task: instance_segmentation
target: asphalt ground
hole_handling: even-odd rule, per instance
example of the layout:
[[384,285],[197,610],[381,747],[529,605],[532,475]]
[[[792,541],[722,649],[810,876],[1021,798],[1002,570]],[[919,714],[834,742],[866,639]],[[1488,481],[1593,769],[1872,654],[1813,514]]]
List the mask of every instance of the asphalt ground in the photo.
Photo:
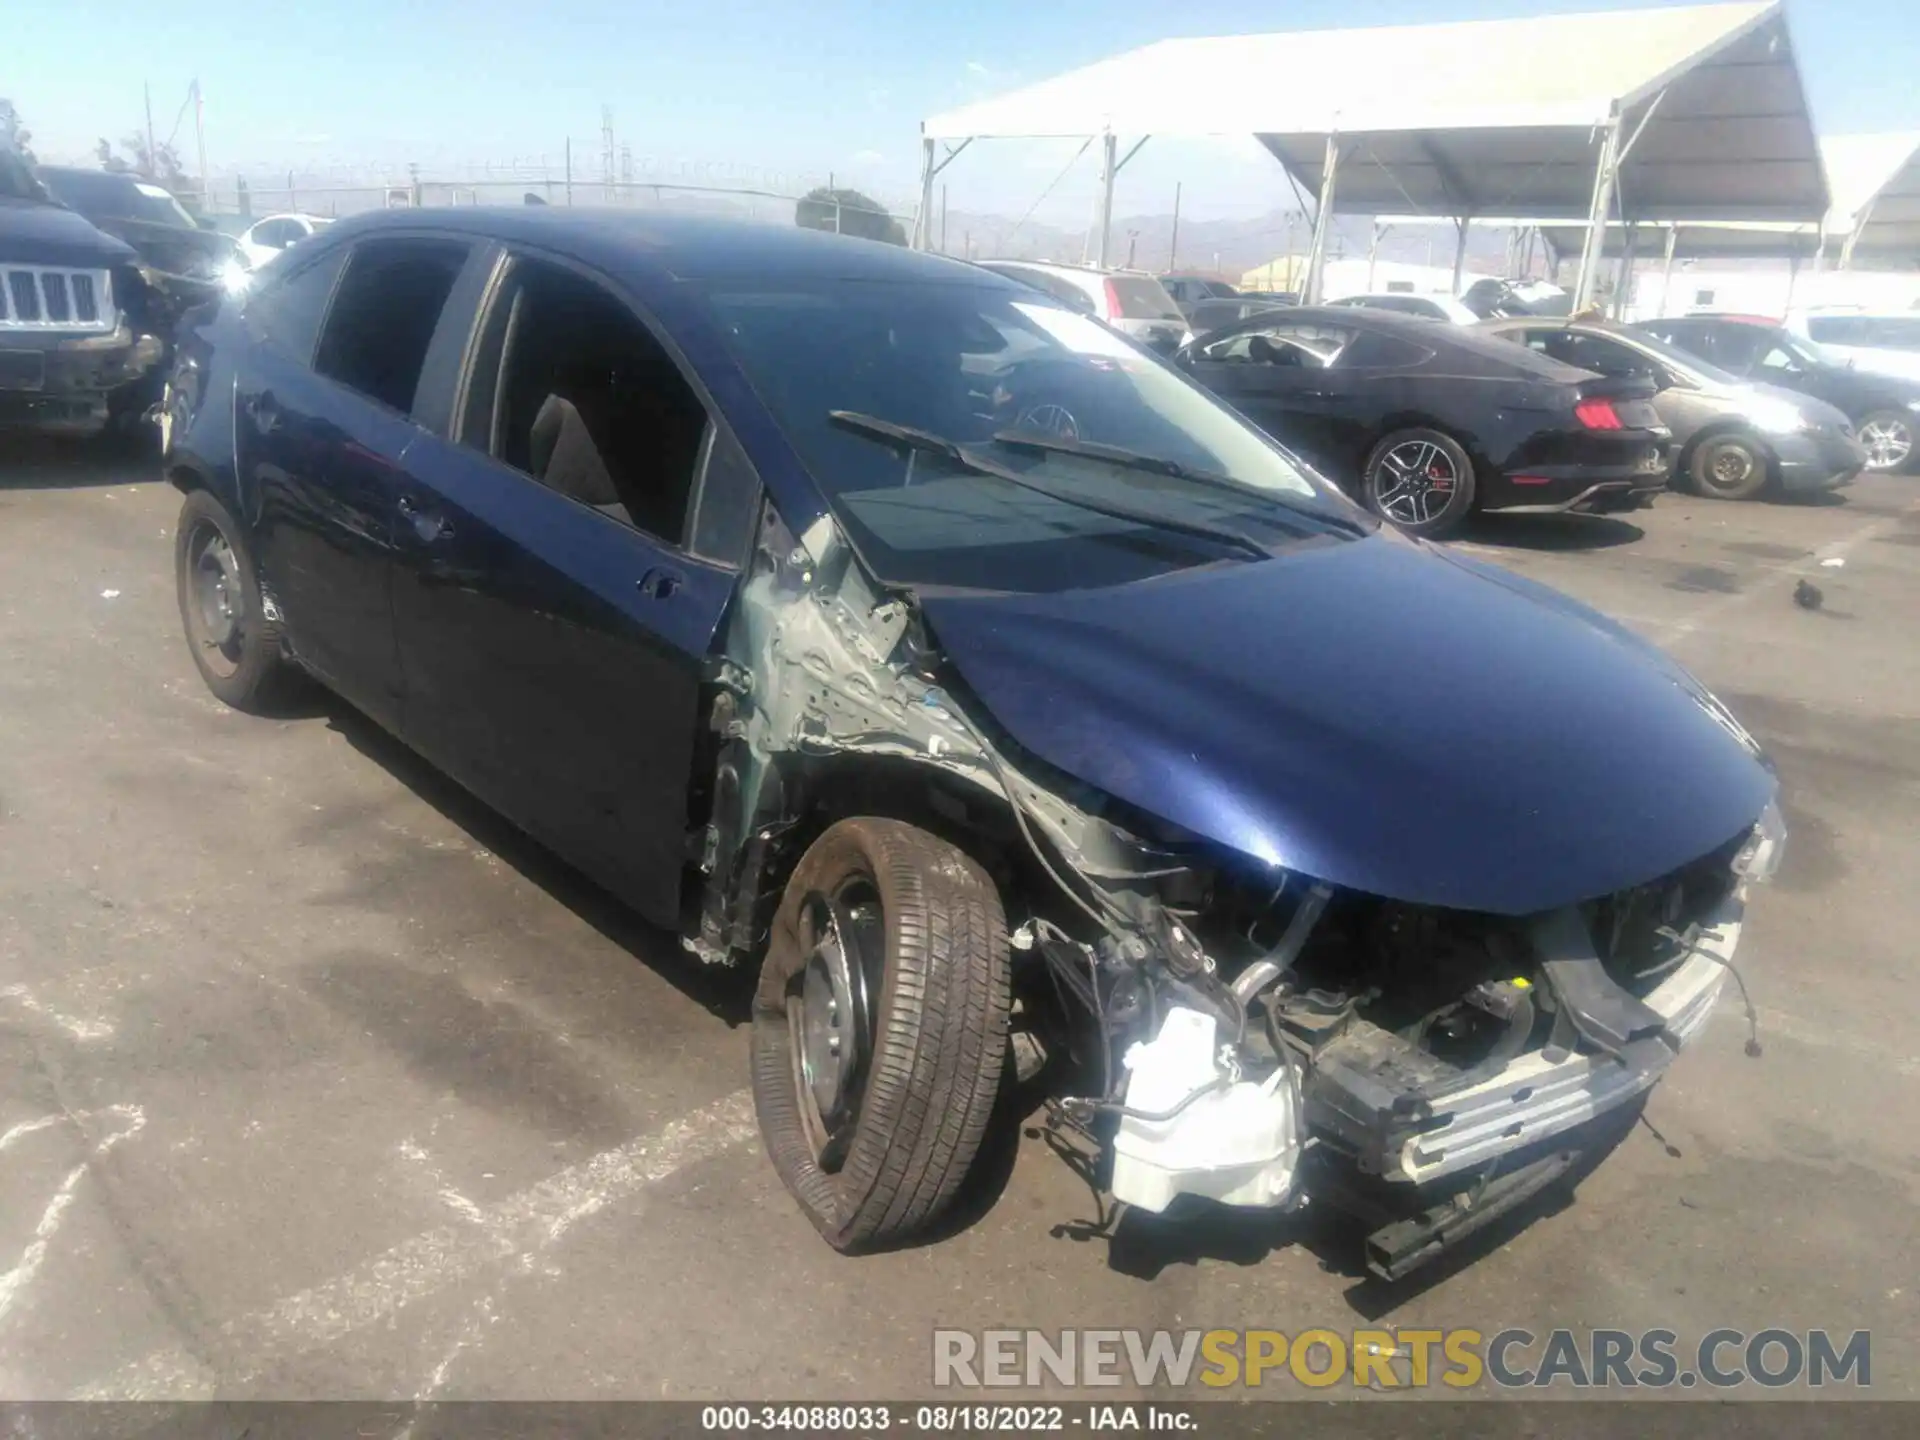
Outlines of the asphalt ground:
[[[1754,904],[1739,960],[1758,1007],[1763,1057],[1743,1055],[1747,1027],[1732,999],[1654,1094],[1642,1124],[1566,1204],[1395,1287],[1365,1278],[1351,1234],[1322,1213],[1127,1221],[1097,1234],[1094,1197],[1028,1117],[1012,1116],[957,1233],[925,1247],[846,1260],[819,1241],[763,1159],[748,1099],[743,985],[704,970],[346,708],[325,701],[267,721],[229,712],[203,691],[180,636],[169,564],[178,498],[143,459],[10,443],[0,467],[0,1398],[899,1398],[930,1394],[933,1328],[1475,1327],[1872,1331],[1874,1395],[1920,1397],[1915,1308],[1920,1262],[1920,998],[1911,982],[1920,916],[1920,478],[1864,478],[1833,504],[1719,504],[1675,496],[1627,519],[1486,520],[1464,548],[1580,596],[1669,648],[1714,688],[1779,761],[1792,830],[1783,874]],[[1822,591],[1818,609],[1793,599],[1801,580]]]

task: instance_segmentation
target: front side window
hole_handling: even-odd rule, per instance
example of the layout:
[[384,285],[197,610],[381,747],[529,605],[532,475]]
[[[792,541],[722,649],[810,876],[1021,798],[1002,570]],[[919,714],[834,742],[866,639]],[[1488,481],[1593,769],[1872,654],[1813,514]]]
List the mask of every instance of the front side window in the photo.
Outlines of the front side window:
[[[893,583],[1043,592],[1124,583],[1199,564],[1250,558],[1249,549],[1371,528],[1350,503],[1176,371],[1081,314],[998,287],[837,279],[712,286],[706,296],[725,340],[872,569]],[[909,439],[874,434],[875,422],[911,432]]]
[[335,292],[314,361],[314,370],[400,413],[410,412],[436,326],[469,251],[463,242],[408,238],[364,241],[354,247]]
[[[461,439],[558,494],[674,545],[685,542],[690,495],[708,446],[709,423],[704,407],[663,347],[625,303],[599,284],[557,265],[520,258],[488,316],[470,382]],[[752,503],[735,495],[725,502],[750,513]]]

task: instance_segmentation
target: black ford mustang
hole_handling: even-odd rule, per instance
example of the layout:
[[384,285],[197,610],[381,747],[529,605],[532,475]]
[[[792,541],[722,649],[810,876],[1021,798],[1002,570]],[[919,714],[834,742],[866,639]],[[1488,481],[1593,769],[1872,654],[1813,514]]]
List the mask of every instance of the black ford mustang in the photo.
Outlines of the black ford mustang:
[[1535,513],[1633,508],[1666,489],[1669,433],[1653,409],[1651,382],[1631,377],[1606,378],[1423,318],[1346,308],[1298,308],[1258,315],[1201,337],[1176,357],[1184,370],[1401,529],[1428,536],[1446,532],[1473,510]]

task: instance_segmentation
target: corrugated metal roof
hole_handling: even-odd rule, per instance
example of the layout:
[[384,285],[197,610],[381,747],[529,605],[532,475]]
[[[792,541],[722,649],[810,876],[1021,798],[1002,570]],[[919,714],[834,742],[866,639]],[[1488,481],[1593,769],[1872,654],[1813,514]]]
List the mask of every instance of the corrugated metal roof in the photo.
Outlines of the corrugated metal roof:
[[1625,164],[1621,189],[1627,214],[1646,219],[1815,220],[1829,207],[1826,183],[1782,7],[1775,1],[1534,18],[1164,41],[924,122],[928,138],[1144,135],[1254,134],[1305,186],[1318,190],[1328,135],[1345,136],[1337,213],[1514,214],[1585,219],[1599,147],[1596,129],[1618,110],[1629,134],[1651,108],[1651,119]]

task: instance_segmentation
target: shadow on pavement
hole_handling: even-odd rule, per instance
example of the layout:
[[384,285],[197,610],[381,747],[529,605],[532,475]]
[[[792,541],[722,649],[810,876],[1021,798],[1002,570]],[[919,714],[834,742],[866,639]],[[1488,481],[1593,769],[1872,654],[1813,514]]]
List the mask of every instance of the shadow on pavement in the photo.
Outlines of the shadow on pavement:
[[1567,514],[1551,515],[1508,515],[1490,514],[1473,516],[1452,538],[1492,547],[1562,552],[1601,550],[1629,544],[1641,539],[1645,533],[1640,526],[1616,517]]
[[326,717],[328,724],[360,752],[492,854],[581,918],[601,934],[733,1029],[748,1021],[754,978],[749,967],[709,967],[682,949],[677,937],[654,926],[444,774],[373,721],[312,683],[278,712],[280,718]]
[[0,432],[0,490],[101,488],[154,481],[161,478],[157,446],[151,434],[122,435],[112,434],[86,440]]

